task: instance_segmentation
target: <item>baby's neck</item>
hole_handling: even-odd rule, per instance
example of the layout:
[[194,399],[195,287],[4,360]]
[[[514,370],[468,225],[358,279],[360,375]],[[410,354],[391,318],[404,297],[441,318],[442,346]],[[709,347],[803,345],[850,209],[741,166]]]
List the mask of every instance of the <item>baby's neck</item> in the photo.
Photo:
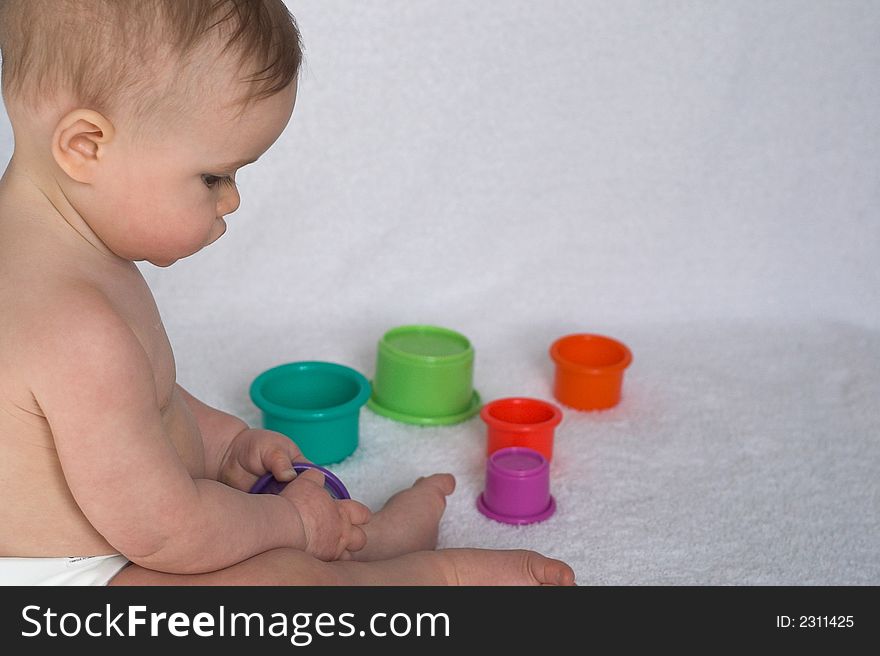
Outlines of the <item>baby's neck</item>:
[[43,174],[39,169],[14,155],[0,181],[0,235],[27,234],[34,239],[51,246],[53,250],[61,248],[80,258],[96,258],[104,263],[132,264],[110,251],[89,227],[87,223],[69,201],[61,188],[50,175]]

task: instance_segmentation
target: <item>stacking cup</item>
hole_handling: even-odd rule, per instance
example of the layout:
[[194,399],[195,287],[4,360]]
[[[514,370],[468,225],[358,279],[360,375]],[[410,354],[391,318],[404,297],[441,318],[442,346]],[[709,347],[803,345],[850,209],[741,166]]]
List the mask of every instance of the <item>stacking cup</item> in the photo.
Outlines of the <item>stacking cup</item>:
[[488,456],[500,449],[513,446],[519,446],[531,448],[542,454],[549,462],[552,458],[554,433],[562,418],[562,411],[555,405],[538,399],[518,397],[499,399],[484,405],[480,412],[480,416],[487,426],[487,450]]
[[371,388],[366,378],[356,371],[342,365],[325,362],[296,362],[278,366],[262,373],[253,382],[250,388],[251,400],[262,410],[264,427],[284,434],[294,440],[306,458],[317,464],[328,464],[341,461],[353,453],[358,446],[359,418],[360,409],[370,396]]
[[478,413],[481,399],[473,387],[474,349],[466,337],[452,330],[431,326],[413,325],[394,328],[385,333],[378,344],[375,376],[372,382],[373,392],[367,406],[376,413],[401,422],[422,425],[448,425],[463,421]]
[[529,524],[542,521],[548,518],[555,512],[556,504],[550,493],[549,484],[549,462],[537,451],[524,447],[508,447],[492,453],[487,460],[485,489],[477,501],[477,507],[485,516],[500,522],[517,525]]
[[[324,488],[333,499],[350,499],[351,497],[347,489],[339,478],[329,470],[313,463],[295,462],[292,466],[296,473],[300,474],[310,469],[321,471],[325,478]],[[260,477],[250,490],[251,494],[279,494],[289,483],[276,480],[271,472]]]
[[614,407],[620,401],[624,372],[632,360],[631,352],[623,343],[605,336],[589,334],[572,334],[556,340],[550,348],[550,355],[556,365],[554,388],[554,397],[565,405],[578,410],[599,410]]

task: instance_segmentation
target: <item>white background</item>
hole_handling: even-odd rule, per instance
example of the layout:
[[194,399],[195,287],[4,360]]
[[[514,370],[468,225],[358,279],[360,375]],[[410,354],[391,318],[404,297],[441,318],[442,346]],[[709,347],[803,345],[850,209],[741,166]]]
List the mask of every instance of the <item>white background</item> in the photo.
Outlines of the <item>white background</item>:
[[[376,341],[387,328],[406,323],[436,324],[460,330],[477,348],[476,385],[486,400],[510,394],[551,398],[549,343],[569,332],[603,332],[625,341],[635,353],[620,407],[600,415],[566,412],[552,468],[558,515],[544,524],[517,530],[487,521],[472,506],[483,480],[483,427],[479,419],[447,429],[418,429],[362,413],[362,447],[336,470],[357,494],[376,508],[388,494],[430,470],[451,470],[460,479],[441,531],[441,546],[530,547],[568,560],[583,583],[880,583],[877,542],[880,501],[877,409],[880,312],[880,2],[649,2],[394,0],[366,3],[336,0],[288,0],[303,33],[307,56],[292,124],[268,153],[238,174],[242,203],[223,240],[166,270],[143,265],[175,348],[180,382],[203,399],[257,424],[259,416],[246,395],[250,380],[265,368],[293,360],[330,360],[373,374]],[[4,123],[0,136],[4,155],[11,153],[11,130]]]
[[243,203],[222,243],[166,274],[152,274],[162,293],[166,276],[191,309],[189,294],[226,315],[232,310],[257,321],[331,334],[340,328],[325,308],[341,306],[359,322],[422,318],[459,322],[506,296],[504,323],[563,322],[572,327],[631,322],[726,318],[837,319],[877,326],[880,289],[878,202],[880,175],[880,49],[877,44],[880,9],[874,2],[536,2],[395,1],[363,2],[289,2],[302,27],[307,59],[295,120],[264,160],[240,172]]

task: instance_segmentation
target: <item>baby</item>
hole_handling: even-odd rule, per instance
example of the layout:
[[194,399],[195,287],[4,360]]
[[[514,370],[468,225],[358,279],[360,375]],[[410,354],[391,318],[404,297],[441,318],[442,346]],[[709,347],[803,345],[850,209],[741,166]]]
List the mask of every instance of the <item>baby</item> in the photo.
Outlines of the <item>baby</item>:
[[[439,522],[455,481],[449,474],[434,474],[395,495],[375,514],[355,500],[334,500],[324,490],[321,472],[294,473],[290,463],[304,459],[293,442],[282,434],[248,427],[242,420],[203,404],[175,382],[175,362],[155,302],[134,261],[148,261],[163,268],[202,249],[225,233],[224,218],[240,206],[235,171],[259,158],[279,137],[292,115],[302,54],[296,26],[282,0],[0,0],[0,42],[3,96],[14,132],[15,150],[0,183],[0,496],[0,584],[154,585],[307,584],[313,585],[574,584],[569,566],[533,552],[468,549],[435,550]],[[251,495],[246,491],[266,471],[289,483],[280,495]]]

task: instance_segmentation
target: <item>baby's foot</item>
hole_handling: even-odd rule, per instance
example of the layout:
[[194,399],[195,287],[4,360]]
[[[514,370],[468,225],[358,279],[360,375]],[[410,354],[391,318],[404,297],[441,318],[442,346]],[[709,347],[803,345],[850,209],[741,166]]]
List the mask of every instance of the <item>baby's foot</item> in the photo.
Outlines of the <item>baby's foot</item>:
[[445,549],[435,553],[444,556],[447,562],[446,577],[449,585],[471,585],[516,586],[555,585],[570,586],[575,585],[575,576],[573,570],[566,564],[558,560],[549,558],[533,551],[517,550],[504,551],[477,549]]
[[417,551],[432,550],[436,547],[439,523],[446,506],[446,497],[455,489],[455,478],[449,474],[435,474],[427,477],[419,478],[412,487],[397,493],[389,499],[381,510],[373,514],[369,523],[363,526],[367,536],[367,545],[353,555],[356,560],[365,561],[382,560]]

